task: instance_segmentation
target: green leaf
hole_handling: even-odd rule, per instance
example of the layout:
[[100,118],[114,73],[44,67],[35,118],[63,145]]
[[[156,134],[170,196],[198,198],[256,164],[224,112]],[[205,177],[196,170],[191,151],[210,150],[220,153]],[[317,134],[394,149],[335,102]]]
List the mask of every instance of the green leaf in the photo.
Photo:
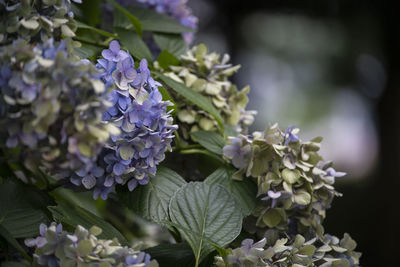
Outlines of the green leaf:
[[177,106],[174,100],[170,95],[166,89],[164,87],[160,86],[161,87],[158,87],[160,93],[161,93],[163,101],[169,101],[174,105],[168,106],[167,107],[167,108],[168,113],[171,109],[172,111],[172,115],[176,114],[177,110]]
[[74,48],[75,53],[82,59],[84,59],[92,57],[98,54],[102,51],[102,48],[97,46],[83,43],[81,43],[81,47],[78,47]]
[[118,195],[123,202],[137,214],[149,220],[159,223],[169,220],[169,216],[168,207],[170,200],[177,190],[179,190],[182,186],[186,184],[185,180],[173,171],[167,168],[160,167],[158,170],[156,175],[150,179],[148,184],[135,189],[134,193],[118,188]]
[[92,226],[97,226],[101,228],[102,232],[98,238],[109,239],[117,238],[122,245],[127,245],[128,243],[124,236],[116,229],[109,223],[105,221],[101,218],[90,212],[78,206],[75,206],[71,208],[61,203],[57,206],[53,206],[47,207],[51,212],[56,220],[69,225],[73,227],[80,225],[89,230]]
[[114,19],[118,18],[120,15],[121,12],[129,21],[133,26],[137,34],[141,37],[142,35],[142,25],[138,18],[133,15],[124,7],[123,7],[120,5],[114,0],[106,0],[115,8],[114,13]]
[[20,252],[23,257],[27,260],[31,262],[32,261],[31,257],[27,254],[23,248],[11,234],[1,223],[0,225],[0,236],[4,238],[7,242]]
[[[159,32],[170,33],[175,33],[177,34],[185,32],[194,32],[194,30],[190,28],[183,26],[180,22],[173,18],[165,14],[161,14],[153,10],[148,9],[144,8],[134,7],[129,7],[125,9],[131,14],[137,18],[141,23],[143,31]],[[127,17],[120,16],[115,18],[114,26],[126,28],[130,26]]]
[[150,62],[152,61],[152,57],[151,53],[149,49],[140,36],[138,36],[135,32],[121,28],[114,28],[115,32],[117,33],[122,45],[126,47],[128,50],[135,58],[140,59],[145,58]]
[[257,201],[256,196],[257,192],[257,188],[256,184],[249,179],[245,179],[241,181],[235,180],[231,178],[235,170],[225,167],[221,167],[208,176],[204,182],[211,186],[218,184],[222,186],[229,191],[236,201],[236,205],[241,209],[244,216],[248,216],[252,213],[256,206]]
[[197,143],[199,143],[208,150],[216,154],[221,155],[222,155],[222,149],[224,146],[226,142],[224,138],[219,134],[215,132],[211,131],[197,131],[190,134],[199,142]]
[[153,36],[154,40],[161,50],[165,50],[177,57],[178,57],[187,51],[187,45],[185,41],[181,35],[177,34],[176,34],[154,33]]
[[179,65],[180,61],[176,57],[166,50],[162,50],[162,51],[158,57],[157,60],[161,67],[165,70],[169,70],[169,66]]
[[76,21],[77,25],[78,28],[83,29],[91,30],[92,31],[106,37],[117,38],[117,36],[116,35],[100,29],[94,27],[86,24],[82,22],[78,21]]
[[24,238],[37,236],[39,233],[39,227],[41,223],[47,223],[48,219],[45,213],[41,208],[47,206],[47,202],[49,201],[33,188],[26,187],[19,182],[15,182],[10,179],[5,179],[4,183],[0,185],[0,224],[15,238]]
[[101,0],[93,0],[89,1],[81,1],[83,2],[77,6],[81,9],[84,18],[88,23],[90,25],[94,26],[98,24],[100,20],[101,10],[100,8],[93,8],[95,7],[99,7],[100,5]]
[[173,197],[170,202],[169,209],[171,220],[192,248],[196,261],[195,267],[212,251],[216,248],[212,245],[216,245],[222,247],[233,241],[240,234],[242,223],[242,212],[236,206],[234,197],[225,189],[221,186],[216,185],[212,187],[205,183],[198,182],[194,182],[186,185],[179,190]]
[[167,86],[173,90],[178,94],[182,96],[208,113],[215,118],[219,125],[222,131],[223,127],[223,119],[218,111],[213,105],[210,100],[202,95],[181,83],[174,80],[162,74],[157,72],[153,72],[156,76],[164,82]]

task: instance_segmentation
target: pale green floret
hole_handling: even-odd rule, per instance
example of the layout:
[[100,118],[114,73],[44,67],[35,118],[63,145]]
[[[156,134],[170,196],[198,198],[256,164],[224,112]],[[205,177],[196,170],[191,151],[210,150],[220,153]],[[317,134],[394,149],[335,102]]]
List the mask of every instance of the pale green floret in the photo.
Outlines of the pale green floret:
[[[240,91],[229,79],[240,67],[229,64],[229,56],[225,54],[222,58],[218,53],[208,53],[207,48],[203,43],[189,50],[186,54],[181,56],[181,66],[170,66],[171,71],[164,71],[166,76],[184,84],[199,93],[209,98],[211,102],[222,115],[225,124],[236,127],[238,132],[245,131],[247,127],[253,123],[255,112],[245,110],[248,100],[248,95],[250,88],[247,86]],[[188,138],[188,133],[200,130],[214,131],[218,129],[218,124],[211,115],[184,101],[176,101],[178,106],[178,120],[187,127],[179,127],[183,132],[184,137]]]

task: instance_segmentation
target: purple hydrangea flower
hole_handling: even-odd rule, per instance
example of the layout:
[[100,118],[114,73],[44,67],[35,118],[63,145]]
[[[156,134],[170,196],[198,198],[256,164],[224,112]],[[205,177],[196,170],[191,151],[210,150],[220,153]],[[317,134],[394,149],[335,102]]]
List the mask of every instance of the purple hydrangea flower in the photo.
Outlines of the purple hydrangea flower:
[[86,167],[83,167],[75,173],[79,176],[80,180],[77,184],[76,180],[72,180],[73,184],[80,185],[81,182],[85,188],[89,189],[93,188],[96,184],[96,180],[104,175],[104,169],[98,166],[94,165],[88,171]]
[[145,266],[150,263],[151,256],[148,254],[144,252],[139,252],[138,254],[134,255],[130,255],[126,257],[126,264],[130,266],[135,266],[135,264],[137,264],[141,266]]
[[119,62],[125,58],[129,56],[130,55],[126,52],[120,49],[120,44],[115,40],[114,40],[110,42],[110,44],[109,49],[106,49],[102,51],[102,55],[104,59],[115,62]]
[[[116,85],[115,89],[108,93],[106,97],[112,105],[102,116],[104,122],[112,123],[120,129],[121,133],[117,136],[111,136],[110,141],[103,150],[102,164],[105,170],[105,178],[98,178],[94,194],[95,199],[100,196],[105,199],[115,184],[126,184],[130,191],[141,185],[147,184],[149,178],[155,174],[157,170],[156,166],[166,158],[164,154],[170,147],[173,137],[173,132],[177,129],[177,125],[172,125],[172,118],[167,111],[167,107],[171,103],[163,100],[158,88],[158,83],[151,78],[146,59],[141,60],[139,68],[135,69],[134,60],[126,51],[127,56],[116,56],[120,51],[120,47],[117,41],[113,41],[108,52],[104,53],[107,58],[99,60],[97,66],[103,73],[103,82],[108,83],[112,80]],[[110,64],[114,66],[109,68]]]
[[237,168],[239,169],[245,167],[249,157],[251,154],[251,148],[250,144],[243,145],[243,140],[239,137],[231,137],[231,145],[227,145],[223,147],[223,155],[227,158],[232,160],[232,164]]
[[290,143],[294,143],[299,141],[300,140],[298,136],[296,135],[298,132],[298,128],[295,127],[297,126],[291,126],[287,128],[284,133],[285,140],[284,145],[288,145]]

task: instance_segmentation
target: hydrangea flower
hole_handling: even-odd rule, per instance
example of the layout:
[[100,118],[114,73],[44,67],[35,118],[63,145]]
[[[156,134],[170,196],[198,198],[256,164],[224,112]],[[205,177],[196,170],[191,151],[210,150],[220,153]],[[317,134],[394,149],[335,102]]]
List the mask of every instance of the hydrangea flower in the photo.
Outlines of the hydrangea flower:
[[246,166],[246,164],[251,154],[251,146],[248,144],[243,145],[242,138],[238,137],[232,137],[230,138],[231,142],[231,145],[227,145],[223,147],[223,155],[227,158],[231,160],[233,165],[237,168],[240,169]]
[[285,139],[284,145],[288,145],[290,143],[294,143],[299,141],[299,137],[296,135],[299,131],[299,129],[294,126],[290,126],[284,131],[284,135]]
[[227,255],[221,256],[216,256],[214,264],[218,267],[237,267],[241,266],[256,267],[274,267],[297,266],[347,266],[352,267],[359,266],[359,260],[361,253],[355,252],[356,244],[347,233],[341,240],[336,237],[327,234],[319,239],[315,238],[307,240],[302,235],[297,235],[291,239],[286,238],[278,239],[270,245],[267,245],[266,237],[255,243],[253,239],[247,239],[243,240],[240,247],[231,249]]
[[[44,1],[42,0],[28,1],[6,0],[8,1],[0,1],[0,26],[0,44],[9,44],[13,41],[19,38],[30,41],[36,42],[40,40],[46,41],[49,38],[54,38],[58,40],[61,38],[61,34],[67,37],[75,37],[76,23],[73,19],[73,14],[71,10],[71,0],[55,1]],[[81,3],[81,0],[72,0],[76,3]]]
[[[255,111],[246,110],[248,99],[247,95],[251,89],[247,86],[240,90],[232,82],[230,78],[240,67],[239,65],[235,66],[229,63],[230,57],[226,54],[222,56],[216,53],[209,53],[207,47],[203,44],[199,44],[180,57],[181,63],[179,66],[169,66],[169,70],[163,70],[160,66],[159,68],[165,75],[176,81],[184,84],[207,98],[217,110],[220,110],[221,115],[225,123],[231,127],[238,133],[247,134],[247,130],[254,120]],[[214,131],[218,131],[218,124],[210,114],[200,109],[196,106],[181,99],[180,95],[173,95],[174,99],[177,99],[176,103],[178,107],[177,118],[180,122],[180,132],[184,139],[190,139],[190,133],[201,130]]]
[[62,231],[62,225],[54,222],[47,227],[44,223],[40,225],[40,237],[25,240],[25,244],[29,247],[35,247],[34,260],[39,266],[49,266],[53,267],[70,266],[78,266],[82,265],[90,267],[103,266],[109,266],[134,267],[159,266],[155,260],[151,260],[151,256],[145,252],[137,251],[129,247],[121,245],[116,239],[110,240],[99,239],[98,236],[103,231],[95,225],[89,230],[79,225],[76,227],[74,232]]
[[[111,123],[120,129],[120,135],[112,135],[107,145],[103,150],[101,163],[105,170],[104,179],[98,179],[94,195],[96,199],[99,195],[104,199],[115,184],[126,184],[130,191],[134,190],[137,186],[147,184],[149,178],[155,174],[157,170],[156,166],[165,158],[165,152],[169,150],[173,137],[173,133],[177,128],[167,110],[167,106],[172,103],[162,100],[161,94],[158,90],[159,83],[152,78],[145,59],[141,60],[139,68],[135,69],[134,60],[128,52],[120,50],[120,46],[117,41],[111,41],[109,49],[104,50],[102,54],[106,57],[99,60],[97,66],[102,73],[101,78],[106,85],[111,79],[115,85],[113,90],[108,93],[106,97],[112,105],[102,116],[104,122]],[[109,66],[115,64],[110,68]]]
[[[317,138],[307,142],[301,141],[297,135],[299,129],[291,126],[282,132],[277,125],[273,125],[263,132],[256,132],[248,136],[231,137],[229,143],[223,147],[224,157],[239,170],[232,176],[238,179],[248,177],[256,182],[258,186],[258,197],[262,198],[258,206],[253,213],[257,232],[260,236],[264,236],[266,232],[278,234],[284,232],[294,235],[300,233],[309,238],[315,236],[322,236],[323,230],[321,223],[334,197],[342,195],[333,188],[334,178],[343,176],[345,173],[334,171],[331,162],[323,162],[321,157],[318,153],[321,139]],[[244,228],[254,232],[254,224],[244,224]],[[288,231],[289,228],[296,231]]]
[[[2,141],[7,148],[19,147],[20,151],[12,157],[21,157],[20,161],[24,163],[26,168],[34,172],[44,170],[57,179],[62,179],[70,177],[78,170],[85,169],[86,173],[93,168],[104,142],[108,140],[111,133],[118,134],[118,129],[110,124],[104,124],[101,119],[103,112],[110,106],[103,97],[104,91],[104,86],[95,67],[86,60],[78,60],[75,56],[68,53],[65,43],[56,43],[52,38],[43,43],[36,45],[31,45],[22,40],[17,40],[11,45],[1,47],[0,52],[1,65],[0,80],[1,85],[0,100],[4,115],[0,123],[0,136]],[[87,175],[85,181],[89,181]]]

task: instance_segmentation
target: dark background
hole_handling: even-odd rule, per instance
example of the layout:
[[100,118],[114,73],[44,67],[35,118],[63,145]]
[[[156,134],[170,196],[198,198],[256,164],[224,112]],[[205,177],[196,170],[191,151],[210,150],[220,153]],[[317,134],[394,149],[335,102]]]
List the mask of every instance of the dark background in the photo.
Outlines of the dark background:
[[252,130],[261,130],[269,123],[278,121],[282,128],[295,123],[302,131],[300,137],[304,139],[318,135],[325,136],[323,144],[327,148],[321,153],[335,162],[336,168],[349,174],[337,181],[337,189],[345,195],[341,198],[336,198],[324,224],[327,233],[341,236],[348,231],[358,244],[357,250],[362,252],[361,266],[398,266],[399,232],[400,225],[399,218],[400,151],[399,58],[400,43],[397,8],[385,1],[314,0],[295,0],[291,1],[277,0],[260,1],[208,0],[192,0],[188,3],[200,20],[200,28],[195,43],[206,42],[211,50],[230,53],[233,64],[241,64],[242,68],[234,78],[239,87],[250,83],[251,88],[249,108],[260,111]]

